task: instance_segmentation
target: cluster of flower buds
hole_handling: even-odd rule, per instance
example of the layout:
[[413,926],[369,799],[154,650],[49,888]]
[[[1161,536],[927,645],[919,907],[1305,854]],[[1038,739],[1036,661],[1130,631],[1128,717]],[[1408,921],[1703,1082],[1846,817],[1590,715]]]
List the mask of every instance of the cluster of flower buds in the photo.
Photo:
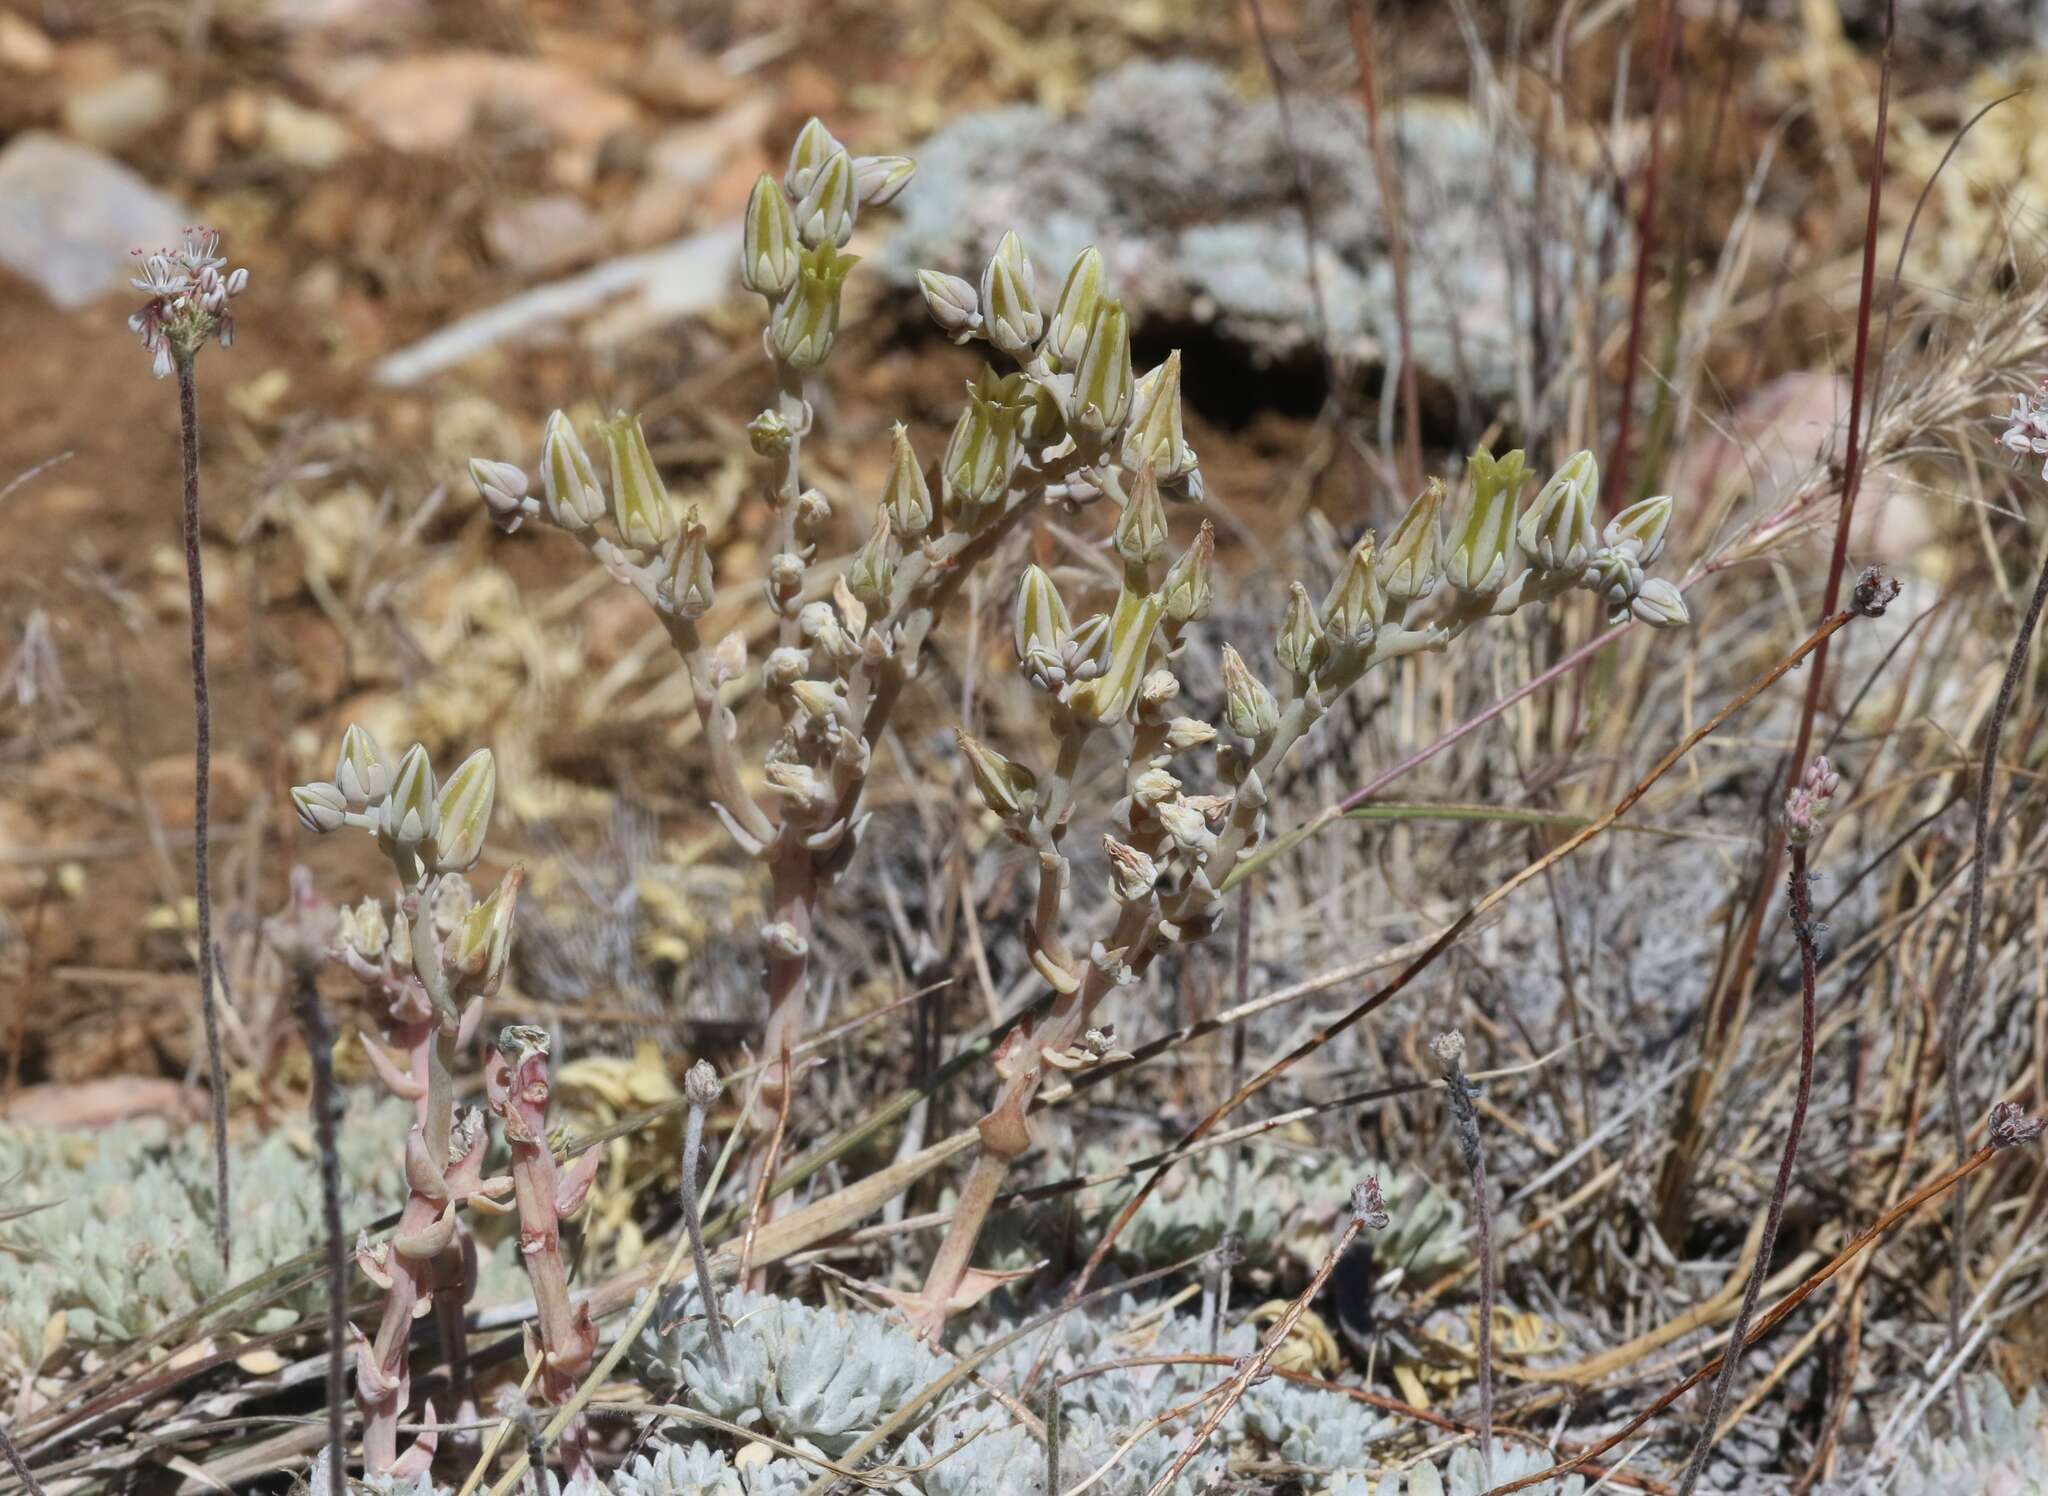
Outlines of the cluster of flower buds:
[[303,825],[321,835],[349,826],[371,832],[399,870],[402,883],[417,884],[423,873],[469,872],[481,857],[495,796],[496,768],[489,749],[475,750],[438,787],[428,751],[416,742],[392,763],[367,730],[352,724],[344,732],[334,780],[296,785],[290,795]]
[[1799,784],[1788,795],[1785,804],[1786,840],[1793,846],[1806,847],[1818,839],[1829,803],[1840,787],[1840,778],[1825,756],[1816,756],[1806,769]]
[[189,362],[209,340],[217,340],[223,349],[232,345],[235,321],[227,304],[246,290],[250,276],[246,268],[227,269],[227,259],[219,253],[219,232],[199,226],[187,228],[182,246],[146,254],[134,251],[143,271],[129,283],[149,298],[127,321],[153,359],[152,371],[157,378],[169,377],[176,362]]
[[2024,392],[2013,397],[2013,408],[2007,418],[2007,426],[2000,438],[2000,444],[2015,455],[2015,459],[2044,458],[2043,476],[2048,479],[2048,379],[2044,379],[2031,395]]
[[[781,181],[764,174],[753,188],[744,219],[741,277],[744,285],[768,299],[772,309],[765,339],[770,355],[794,370],[815,369],[828,355],[838,329],[842,285],[858,258],[843,253],[862,208],[887,204],[907,185],[916,168],[910,158],[899,156],[855,157],[814,117],[800,131]],[[774,440],[771,433],[757,433],[756,441]]]
[[918,281],[935,322],[959,344],[981,338],[1017,362],[1019,370],[1003,377],[988,369],[969,387],[969,403],[955,427],[942,470],[946,509],[986,507],[997,503],[1019,474],[1060,474],[1049,486],[1049,497],[1084,503],[1106,492],[1122,496],[1113,469],[1135,475],[1148,467],[1165,497],[1199,502],[1204,492],[1197,456],[1184,438],[1181,408],[1181,359],[1178,350],[1142,377],[1133,374],[1129,314],[1106,285],[1102,255],[1092,246],[1082,251],[1070,268],[1049,313],[1039,303],[1035,271],[1019,238],[1011,231],[998,243],[977,287],[965,279],[933,270],[919,271]]
[[1674,505],[1668,496],[1652,496],[1625,507],[1601,529],[1594,524],[1600,477],[1593,453],[1582,450],[1567,460],[1540,490],[1527,509],[1517,514],[1519,495],[1527,476],[1524,454],[1515,450],[1498,459],[1482,447],[1468,460],[1469,487],[1450,524],[1443,551],[1443,576],[1454,593],[1453,617],[1508,613],[1530,602],[1547,600],[1575,587],[1594,592],[1607,605],[1610,623],[1631,617],[1657,628],[1683,627],[1689,620],[1681,592],[1671,582],[1645,574],[1662,549]]

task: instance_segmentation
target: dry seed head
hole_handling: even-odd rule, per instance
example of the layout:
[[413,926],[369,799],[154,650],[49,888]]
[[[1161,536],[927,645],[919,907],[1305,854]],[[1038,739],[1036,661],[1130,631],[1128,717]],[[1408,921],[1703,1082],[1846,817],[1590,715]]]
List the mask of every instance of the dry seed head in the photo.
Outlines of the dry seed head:
[[690,1068],[686,1075],[684,1087],[685,1096],[691,1105],[701,1108],[709,1108],[718,1101],[722,1088],[717,1072],[708,1060],[699,1059]]

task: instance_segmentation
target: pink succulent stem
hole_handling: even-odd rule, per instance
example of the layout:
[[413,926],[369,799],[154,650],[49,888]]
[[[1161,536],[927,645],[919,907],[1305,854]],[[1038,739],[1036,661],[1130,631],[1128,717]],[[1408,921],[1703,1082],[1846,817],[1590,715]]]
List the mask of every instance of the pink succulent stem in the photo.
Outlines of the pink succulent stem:
[[[486,1065],[486,1088],[491,1110],[500,1118],[512,1156],[512,1177],[520,1221],[520,1250],[535,1297],[541,1396],[553,1406],[567,1402],[594,1357],[598,1336],[586,1305],[572,1302],[560,1241],[560,1223],[583,1205],[601,1157],[595,1149],[587,1151],[565,1170],[559,1168],[546,1140],[550,1042],[545,1030],[515,1024],[504,1029]],[[581,1419],[565,1428],[561,1437],[565,1472],[572,1479],[591,1470]]]

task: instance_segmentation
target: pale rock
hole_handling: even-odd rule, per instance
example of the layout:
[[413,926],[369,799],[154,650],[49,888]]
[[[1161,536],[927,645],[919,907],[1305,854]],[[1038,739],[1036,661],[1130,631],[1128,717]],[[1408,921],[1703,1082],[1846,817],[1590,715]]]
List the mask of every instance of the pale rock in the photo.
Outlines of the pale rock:
[[455,148],[482,123],[494,118],[537,129],[560,142],[592,148],[614,132],[632,127],[639,113],[629,99],[563,66],[545,61],[476,51],[458,50],[396,59],[339,82],[341,100],[358,121],[386,145],[406,152],[432,152]]
[[163,121],[172,107],[172,92],[167,78],[152,69],[138,68],[124,71],[100,83],[73,89],[63,101],[62,118],[66,132],[87,144],[110,150],[129,143]]
[[48,36],[26,19],[11,12],[0,11],[0,66],[17,73],[32,76],[40,76],[49,72],[55,63],[57,55],[55,46]]
[[37,286],[50,301],[63,308],[81,307],[126,284],[132,272],[132,249],[155,250],[175,243],[192,213],[158,192],[133,171],[92,148],[47,132],[29,131],[16,136],[0,152],[0,263]]
[[345,123],[329,113],[304,107],[280,96],[271,96],[263,102],[259,135],[263,150],[286,164],[309,171],[323,171],[337,164],[353,150],[356,137]]
[[518,200],[493,207],[484,217],[481,232],[494,259],[511,269],[524,273],[552,273],[595,258],[607,248],[605,225],[574,194],[560,193]]

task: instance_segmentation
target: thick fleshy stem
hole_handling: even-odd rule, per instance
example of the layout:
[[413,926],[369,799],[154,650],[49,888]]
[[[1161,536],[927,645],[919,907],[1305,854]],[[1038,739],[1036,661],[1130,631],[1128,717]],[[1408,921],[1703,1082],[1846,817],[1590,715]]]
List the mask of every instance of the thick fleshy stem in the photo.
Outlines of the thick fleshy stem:
[[708,1061],[698,1060],[685,1077],[685,1092],[689,1105],[681,1167],[681,1201],[706,1323],[706,1335],[721,1374],[729,1370],[717,1297],[702,1232],[698,1174],[706,1113],[717,1101],[721,1088],[716,1072]]
[[206,646],[204,585],[199,532],[199,430],[193,355],[183,351],[174,358],[179,395],[183,489],[182,528],[190,611],[190,662],[195,722],[194,872],[201,1007],[209,1069],[215,1165],[218,1245],[224,1270],[231,1260],[231,1209],[226,1124],[226,1087],[215,994],[208,848],[211,721]]
[[1457,1146],[1471,1181],[1480,1283],[1480,1296],[1476,1341],[1476,1370],[1480,1402],[1479,1451],[1486,1480],[1492,1480],[1493,1460],[1494,1395],[1492,1353],[1495,1276],[1489,1189],[1476,1105],[1476,1091],[1462,1069],[1464,1042],[1461,1034],[1456,1029],[1438,1036],[1431,1047],[1442,1069],[1451,1108],[1457,1127]]
[[[540,1358],[542,1398],[557,1407],[569,1400],[596,1353],[597,1333],[586,1304],[572,1303],[560,1240],[560,1223],[583,1206],[602,1155],[589,1149],[565,1170],[558,1169],[547,1139],[550,1039],[546,1031],[522,1024],[504,1028],[486,1066],[486,1090],[491,1110],[500,1120],[512,1157],[512,1177],[520,1219],[519,1248],[535,1296],[537,1332],[530,1353]],[[581,1421],[566,1426],[560,1437],[565,1472],[571,1480],[592,1473]]]

